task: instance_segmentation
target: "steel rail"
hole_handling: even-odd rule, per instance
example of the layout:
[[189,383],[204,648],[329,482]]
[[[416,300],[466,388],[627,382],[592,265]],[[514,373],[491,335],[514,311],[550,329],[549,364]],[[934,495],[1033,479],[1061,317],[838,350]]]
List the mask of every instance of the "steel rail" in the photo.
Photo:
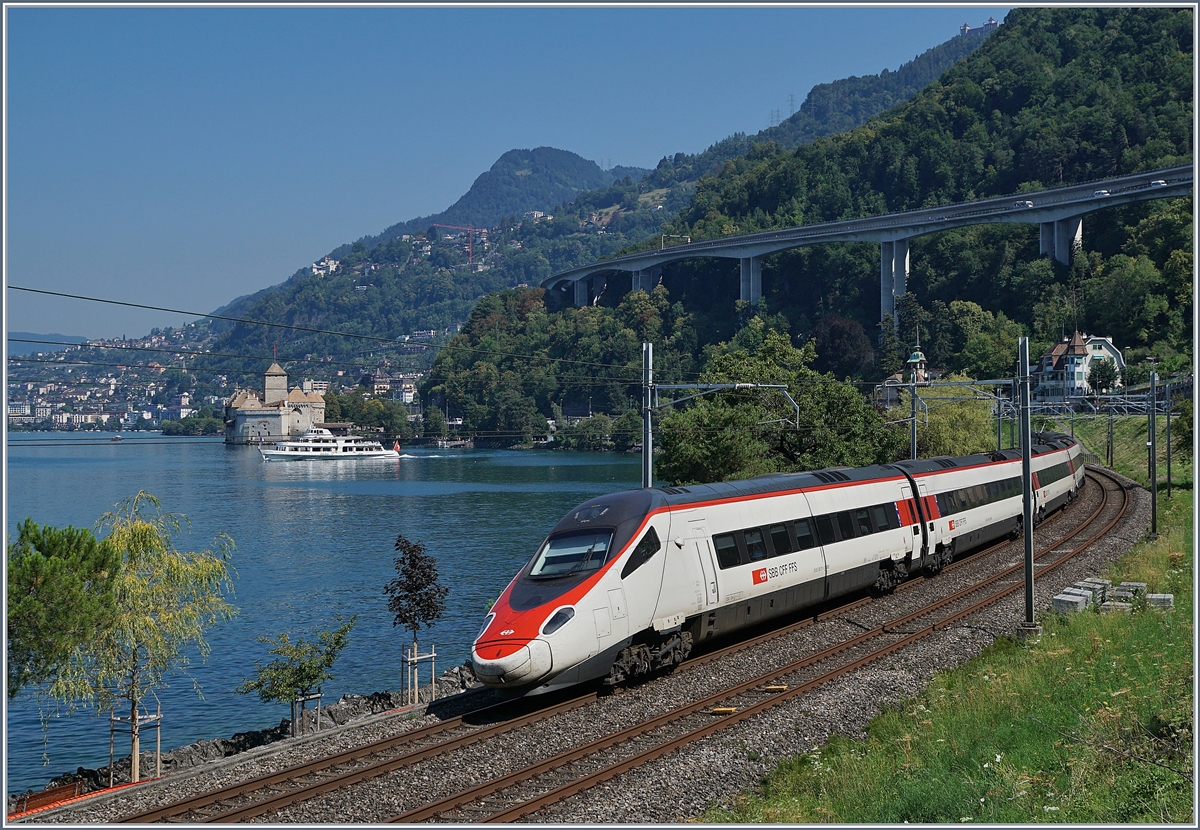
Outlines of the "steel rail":
[[[299,778],[360,760],[470,725],[463,719],[493,712],[502,713],[504,708],[511,708],[514,701],[502,701],[446,720],[338,753],[288,767],[280,771],[259,776],[230,787],[184,799],[119,819],[120,823],[148,823],[181,815],[223,801],[231,800],[293,781]],[[546,709],[542,709],[488,726],[480,727],[457,739],[468,745],[471,737],[480,740],[577,707],[595,699],[595,692],[576,697]],[[444,742],[415,750],[356,771],[361,772],[401,760],[407,762],[417,756],[425,757]],[[228,812],[197,819],[201,821],[216,821]],[[346,773],[328,780],[341,781]]]
[[[666,713],[590,744],[573,749],[502,777],[392,818],[391,822],[416,822],[457,809],[507,788],[647,733],[653,730],[705,710],[837,655],[874,637],[895,632],[889,630],[935,611],[1008,578],[1023,569],[1018,564],[916,611],[890,621],[786,666],[776,669],[671,712]],[[572,782],[557,787],[542,795],[489,816],[482,821],[508,821],[537,810],[670,752],[682,745],[733,724],[903,647],[993,603],[1022,587],[1023,577],[1014,584],[990,595],[968,607],[861,658],[739,711],[715,723],[706,725]],[[1123,515],[1129,504],[1127,496],[1120,511],[1102,530],[1045,568],[1041,573],[1047,573],[1088,547],[1105,534]],[[1075,530],[1043,549],[1039,554],[1039,559],[1058,548],[1064,541],[1080,534],[1106,509],[1110,490],[1102,486],[1102,504]]]

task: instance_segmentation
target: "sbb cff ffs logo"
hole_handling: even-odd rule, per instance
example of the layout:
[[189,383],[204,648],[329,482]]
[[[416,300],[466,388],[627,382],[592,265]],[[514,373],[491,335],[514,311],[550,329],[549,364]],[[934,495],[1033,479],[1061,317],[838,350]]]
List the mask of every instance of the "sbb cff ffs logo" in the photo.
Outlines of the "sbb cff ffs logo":
[[766,567],[757,569],[753,573],[753,584],[757,585],[768,581],[768,570]]

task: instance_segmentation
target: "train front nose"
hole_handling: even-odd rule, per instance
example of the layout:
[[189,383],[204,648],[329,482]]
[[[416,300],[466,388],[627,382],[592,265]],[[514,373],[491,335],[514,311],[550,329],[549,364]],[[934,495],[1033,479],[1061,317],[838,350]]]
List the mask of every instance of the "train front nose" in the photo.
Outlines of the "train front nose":
[[552,669],[552,656],[549,644],[542,640],[535,639],[527,641],[494,641],[473,645],[471,657],[472,667],[479,680],[486,685],[498,688],[511,688],[532,684],[544,678]]

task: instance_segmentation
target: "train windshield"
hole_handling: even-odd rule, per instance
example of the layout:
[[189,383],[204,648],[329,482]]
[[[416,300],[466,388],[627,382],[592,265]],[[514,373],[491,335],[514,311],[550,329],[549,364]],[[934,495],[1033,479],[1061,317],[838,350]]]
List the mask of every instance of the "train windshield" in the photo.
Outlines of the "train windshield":
[[600,568],[606,560],[613,535],[612,530],[597,530],[580,533],[566,534],[550,538],[545,542],[535,558],[528,574],[533,578],[553,578],[594,571]]

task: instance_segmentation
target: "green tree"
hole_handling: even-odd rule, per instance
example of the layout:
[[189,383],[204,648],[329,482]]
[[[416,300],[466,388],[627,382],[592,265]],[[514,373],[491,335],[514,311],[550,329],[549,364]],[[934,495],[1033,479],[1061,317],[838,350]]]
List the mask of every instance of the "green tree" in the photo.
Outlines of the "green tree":
[[642,414],[639,409],[630,407],[613,422],[611,430],[611,439],[615,450],[619,452],[627,452],[642,441],[643,423]]
[[447,422],[444,414],[437,406],[431,405],[427,405],[423,413],[422,427],[424,436],[440,438],[445,437],[447,433]]
[[[987,451],[995,447],[994,423],[991,414],[991,404],[984,400],[954,400],[971,396],[972,392],[966,387],[934,387],[918,388],[918,396],[928,409],[918,408],[917,447],[918,457],[957,456]],[[905,402],[889,412],[889,420],[899,421],[910,417],[910,406],[905,392]],[[969,381],[965,375],[948,375],[946,380]]]
[[854,387],[808,368],[816,356],[811,342],[797,349],[786,334],[769,328],[756,316],[728,342],[713,349],[700,381],[712,383],[738,383],[785,384],[800,410],[799,427],[795,427],[796,412],[778,390],[764,389],[724,392],[701,398],[685,409],[668,411],[657,429],[663,453],[656,463],[658,477],[680,484],[743,478],[765,473],[814,469],[830,466],[855,466],[892,461],[902,452],[903,434],[883,427],[883,419]]
[[1113,359],[1098,359],[1093,361],[1087,375],[1087,383],[1096,395],[1104,394],[1115,387],[1119,376],[1119,372]]
[[28,517],[18,527],[17,540],[8,545],[7,580],[7,692],[10,700],[26,685],[50,681],[68,663],[73,652],[96,636],[97,632],[112,624],[116,613],[114,585],[120,566],[119,556],[113,546],[99,542],[90,530],[37,525]]
[[[331,670],[339,655],[349,643],[349,633],[357,621],[357,613],[334,631],[314,631],[314,639],[306,640],[302,637],[293,642],[285,631],[275,638],[259,637],[258,642],[272,646],[267,653],[277,657],[264,667],[255,661],[256,675],[253,680],[247,679],[235,689],[238,694],[257,693],[261,701],[268,702],[282,702],[294,704],[297,700],[310,694],[325,681],[335,678]],[[293,722],[297,718],[293,707]]]
[[237,613],[224,594],[232,592],[231,539],[223,533],[216,538],[213,551],[181,552],[173,547],[172,535],[180,530],[186,516],[162,512],[159,499],[141,490],[101,517],[97,527],[109,531],[103,541],[118,553],[121,565],[113,586],[116,608],[115,619],[76,651],[48,689],[51,697],[66,703],[95,704],[100,711],[114,711],[117,704],[126,704],[131,718],[131,781],[139,780],[140,738],[137,719],[139,704],[146,694],[165,684],[166,675],[174,671],[185,672],[190,660],[184,650],[194,645],[203,657],[211,650],[204,635],[212,625]]
[[326,406],[324,415],[325,421],[330,423],[337,422],[342,416],[342,409],[339,396],[334,391],[329,391],[324,396]]

